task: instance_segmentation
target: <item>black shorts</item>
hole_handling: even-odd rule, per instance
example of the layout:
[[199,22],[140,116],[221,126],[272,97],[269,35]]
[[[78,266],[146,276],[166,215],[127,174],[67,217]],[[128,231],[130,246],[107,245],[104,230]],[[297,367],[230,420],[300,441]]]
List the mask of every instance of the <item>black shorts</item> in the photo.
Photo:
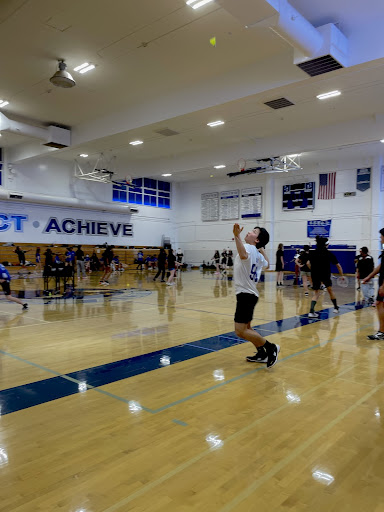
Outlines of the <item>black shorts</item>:
[[254,309],[258,301],[258,297],[256,295],[247,293],[240,293],[236,295],[237,303],[235,315],[234,320],[236,323],[247,324],[252,321]]
[[0,284],[6,296],[7,295],[11,295],[10,284],[10,282],[8,281],[4,281],[0,283]]
[[326,276],[320,276],[312,274],[312,289],[315,291],[320,290],[322,283],[327,288],[332,286],[332,282],[331,277],[330,275]]

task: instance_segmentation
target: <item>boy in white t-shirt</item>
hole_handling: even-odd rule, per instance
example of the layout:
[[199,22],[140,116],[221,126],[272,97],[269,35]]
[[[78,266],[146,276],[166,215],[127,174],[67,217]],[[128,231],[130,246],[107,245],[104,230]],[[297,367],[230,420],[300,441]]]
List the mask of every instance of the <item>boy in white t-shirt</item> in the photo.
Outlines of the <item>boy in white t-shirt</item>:
[[257,351],[255,355],[246,357],[247,361],[252,362],[267,363],[267,370],[277,363],[280,346],[269,342],[250,327],[253,316],[254,309],[258,301],[259,294],[257,289],[257,285],[263,268],[269,268],[269,261],[264,248],[269,241],[269,234],[264,228],[256,227],[247,233],[244,239],[245,245],[239,236],[243,229],[236,223],[233,228],[233,232],[238,253],[235,259],[234,266],[234,276],[237,304],[235,316],[234,320],[235,324],[235,334],[241,338],[251,342],[256,347]]

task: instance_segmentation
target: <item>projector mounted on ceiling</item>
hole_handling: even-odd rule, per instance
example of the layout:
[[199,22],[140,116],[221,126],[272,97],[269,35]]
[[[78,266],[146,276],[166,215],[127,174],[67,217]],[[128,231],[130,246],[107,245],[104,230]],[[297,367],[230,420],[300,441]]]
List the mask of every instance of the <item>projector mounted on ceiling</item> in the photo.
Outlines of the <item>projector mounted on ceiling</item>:
[[66,71],[66,65],[63,59],[60,59],[58,64],[59,70],[50,78],[50,82],[54,85],[58,87],[66,88],[70,88],[75,87],[76,83],[70,73]]

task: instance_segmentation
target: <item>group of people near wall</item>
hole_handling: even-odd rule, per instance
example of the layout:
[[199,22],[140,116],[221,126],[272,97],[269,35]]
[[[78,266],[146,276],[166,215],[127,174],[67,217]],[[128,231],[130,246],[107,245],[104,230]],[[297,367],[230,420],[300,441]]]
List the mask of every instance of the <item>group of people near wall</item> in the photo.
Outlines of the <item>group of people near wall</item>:
[[[341,277],[343,274],[343,270],[336,257],[328,248],[328,238],[316,237],[316,248],[312,251],[309,245],[305,245],[302,251],[295,255],[295,265],[299,267],[303,283],[305,296],[309,295],[308,289],[310,285],[313,290],[313,294],[309,316],[311,319],[320,316],[314,310],[321,289],[326,289],[334,305],[334,312],[338,312],[337,300],[332,289],[331,270],[331,264],[336,266]],[[361,290],[364,304],[376,307],[379,320],[379,328],[378,332],[367,337],[372,340],[384,340],[384,265],[382,264],[384,256],[384,228],[380,230],[380,239],[383,250],[379,258],[380,262],[375,268],[374,260],[366,246],[361,247],[355,258],[357,286],[357,290]],[[284,267],[284,256],[283,245],[279,244],[276,256],[277,286],[282,286]],[[375,293],[374,284],[372,280],[379,273],[379,287],[375,301]]]
[[220,256],[220,251],[216,250],[212,259],[213,259],[216,269],[216,274],[225,273],[228,268],[232,268],[233,266],[233,254],[232,250],[228,249],[223,249]]
[[181,267],[183,262],[183,254],[180,248],[175,255],[173,248],[168,249],[168,255],[165,249],[161,248],[159,253],[157,257],[157,274],[154,276],[153,281],[156,281],[161,274],[161,282],[165,282],[165,273],[167,268],[169,274],[168,279],[166,283],[169,287],[175,285],[174,281],[177,269]]

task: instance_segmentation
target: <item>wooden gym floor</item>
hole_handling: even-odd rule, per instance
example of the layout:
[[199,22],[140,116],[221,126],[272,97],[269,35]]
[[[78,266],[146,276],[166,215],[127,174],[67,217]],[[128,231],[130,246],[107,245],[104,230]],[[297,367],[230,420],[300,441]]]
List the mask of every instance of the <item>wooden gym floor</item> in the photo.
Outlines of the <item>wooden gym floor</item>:
[[384,345],[365,338],[377,328],[374,308],[356,309],[356,287],[334,288],[342,310],[335,316],[326,293],[316,308],[323,311],[318,321],[306,318],[310,300],[304,297],[303,289],[289,285],[276,290],[274,274],[267,274],[252,323],[271,341],[281,344],[280,362],[268,372],[263,365],[247,363],[244,356],[254,353],[250,343],[240,343],[232,331],[235,302],[233,282],[210,273],[184,272],[173,288],[152,280],[154,273],[132,272],[112,277],[108,289],[98,285],[98,275],[83,281],[75,297],[42,296],[42,280],[38,278],[12,280],[12,291],[29,297],[30,310],[22,313],[16,304],[0,300],[0,464],[1,512],[176,512],[193,511],[216,512],[245,511],[378,512],[384,510],[384,392]]

